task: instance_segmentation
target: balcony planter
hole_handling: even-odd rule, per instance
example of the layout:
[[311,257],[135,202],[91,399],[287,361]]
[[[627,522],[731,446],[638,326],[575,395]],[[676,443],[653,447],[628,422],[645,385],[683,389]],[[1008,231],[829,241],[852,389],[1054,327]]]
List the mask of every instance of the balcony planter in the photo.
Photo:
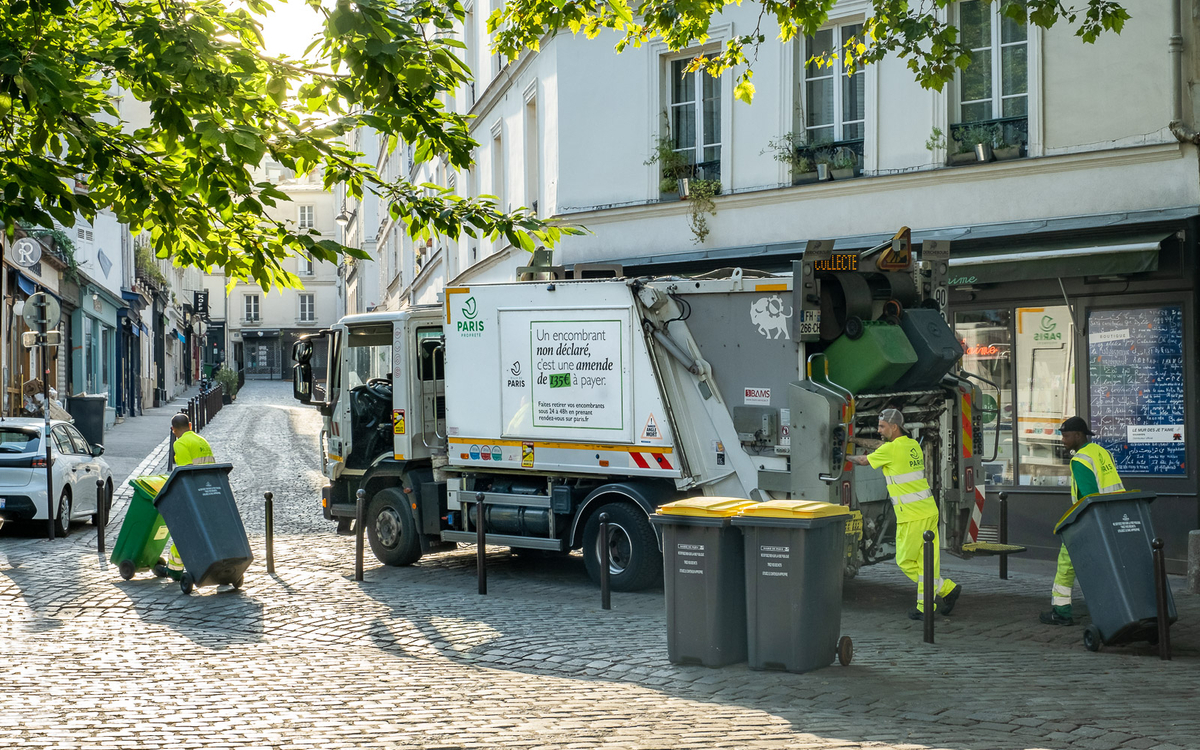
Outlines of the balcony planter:
[[857,170],[853,167],[847,167],[849,168],[832,169],[831,172],[834,180],[839,180],[852,179],[857,176]]
[[672,192],[664,192],[660,193],[660,202],[671,202],[680,200],[680,197],[678,191]]
[[993,150],[991,144],[987,143],[976,143],[974,147],[974,153],[977,161],[983,163],[990,162],[993,157]]
[[957,166],[977,163],[977,157],[973,150],[969,152],[951,154],[948,158],[948,164],[951,166]]
[[1020,145],[1002,147],[993,149],[993,156],[998,161],[1008,160],[1020,158],[1022,150]]
[[806,171],[808,172],[793,173],[792,181],[792,185],[810,184],[818,181],[818,173],[815,171]]

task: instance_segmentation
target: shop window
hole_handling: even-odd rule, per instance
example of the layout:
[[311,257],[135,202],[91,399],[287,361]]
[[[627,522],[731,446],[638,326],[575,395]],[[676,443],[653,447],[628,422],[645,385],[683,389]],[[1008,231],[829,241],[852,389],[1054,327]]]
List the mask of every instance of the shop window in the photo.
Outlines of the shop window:
[[995,384],[978,383],[983,391],[983,470],[986,485],[1012,485],[1014,474],[1013,426],[1013,404],[1012,315],[1010,309],[958,312],[955,316],[956,333],[964,349],[962,365],[965,370]]
[[1096,432],[1094,440],[1112,453],[1118,472],[1124,475],[1186,476],[1184,331],[1182,306],[1175,304],[1131,309],[1090,310],[1088,317],[1088,386],[1091,428]]
[[1063,306],[1016,308],[1015,313],[1016,343],[1017,429],[1019,485],[1068,487],[1070,483],[1068,460],[1058,429],[1064,419],[1075,414],[1074,324],[1069,307]]

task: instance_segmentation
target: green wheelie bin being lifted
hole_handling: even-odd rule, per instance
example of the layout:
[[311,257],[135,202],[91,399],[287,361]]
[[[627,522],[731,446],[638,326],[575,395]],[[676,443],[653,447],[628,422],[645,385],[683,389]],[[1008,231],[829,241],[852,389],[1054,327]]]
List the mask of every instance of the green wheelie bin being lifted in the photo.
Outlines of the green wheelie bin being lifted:
[[166,474],[132,478],[128,481],[134,492],[110,559],[116,565],[123,579],[130,580],[136,572],[151,569],[157,564],[166,565],[161,556],[169,536],[168,528],[155,506],[154,500],[167,478]]

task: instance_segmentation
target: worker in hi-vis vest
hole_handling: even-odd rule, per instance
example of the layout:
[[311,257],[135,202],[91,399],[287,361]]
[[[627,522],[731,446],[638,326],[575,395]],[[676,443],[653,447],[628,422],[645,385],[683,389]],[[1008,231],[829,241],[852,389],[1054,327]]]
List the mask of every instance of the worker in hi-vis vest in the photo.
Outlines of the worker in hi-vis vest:
[[[171,431],[175,438],[173,446],[175,466],[185,466],[199,464],[213,464],[215,461],[211,447],[207,440],[193,431],[187,414],[180,413],[172,416]],[[158,575],[178,580],[182,577],[184,566],[174,542],[172,540],[165,568],[157,565],[154,572]]]
[[897,521],[896,540],[896,562],[903,572],[917,583],[917,607],[908,613],[911,620],[923,619],[924,603],[924,531],[934,532],[933,551],[933,569],[935,592],[935,611],[949,615],[962,591],[962,586],[940,576],[939,511],[926,478],[923,451],[919,443],[908,436],[904,429],[904,417],[900,411],[891,408],[881,411],[878,428],[885,442],[869,455],[850,456],[848,460],[858,465],[867,465],[882,470]]
[[[1070,461],[1071,478],[1070,482],[1072,505],[1088,495],[1124,491],[1124,486],[1111,455],[1105,448],[1088,440],[1087,436],[1092,435],[1085,420],[1078,416],[1072,416],[1062,423],[1060,429],[1062,445],[1074,454]],[[1072,590],[1076,574],[1064,544],[1059,551],[1056,573],[1052,588],[1052,610],[1041,613],[1039,618],[1042,623],[1053,625],[1073,625]]]

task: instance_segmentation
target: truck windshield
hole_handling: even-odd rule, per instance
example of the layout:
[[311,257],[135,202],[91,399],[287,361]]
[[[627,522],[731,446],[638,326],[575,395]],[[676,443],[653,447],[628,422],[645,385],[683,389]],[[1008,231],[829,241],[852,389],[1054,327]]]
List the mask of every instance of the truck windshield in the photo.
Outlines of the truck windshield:
[[350,328],[346,337],[346,366],[343,375],[345,387],[350,390],[376,378],[391,380],[392,372],[392,329],[390,324]]

